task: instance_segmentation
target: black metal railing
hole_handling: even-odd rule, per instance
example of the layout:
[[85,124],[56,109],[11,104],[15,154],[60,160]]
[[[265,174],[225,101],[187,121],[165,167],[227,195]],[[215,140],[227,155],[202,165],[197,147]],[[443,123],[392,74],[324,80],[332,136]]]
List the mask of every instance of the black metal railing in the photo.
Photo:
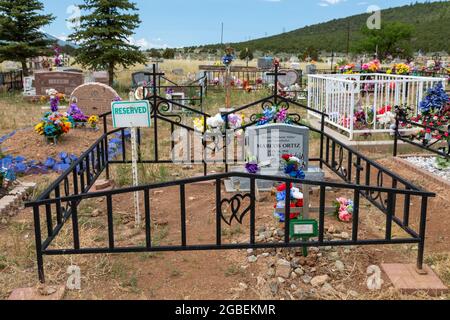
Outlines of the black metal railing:
[[[45,281],[43,262],[43,255],[85,254],[109,253],[206,250],[274,248],[286,248],[320,246],[364,245],[414,243],[419,244],[418,268],[422,268],[423,258],[423,248],[428,198],[435,194],[422,191],[357,185],[346,183],[338,183],[302,180],[269,176],[232,173],[223,174],[121,189],[102,192],[76,194],[69,196],[50,199],[41,199],[27,204],[27,208],[32,206],[34,214],[39,277],[41,281]],[[298,241],[290,238],[290,192],[286,193],[285,233],[283,242],[257,242],[255,237],[256,223],[258,213],[256,203],[256,180],[274,181],[274,183],[299,184],[319,187],[319,236],[311,241]],[[199,244],[187,240],[186,217],[186,187],[192,184],[207,181],[215,182],[215,189],[210,191],[215,194],[215,210],[214,214],[215,224],[215,240],[208,244]],[[152,215],[150,207],[151,191],[171,187],[177,187],[179,193],[180,205],[179,217],[181,222],[181,232],[179,243],[166,246],[152,243],[151,231],[152,227]],[[115,213],[112,204],[115,197],[121,194],[131,194],[135,192],[140,192],[144,194],[145,230],[145,245],[139,246],[117,246],[115,240],[114,217]],[[344,190],[350,190],[354,195],[354,204],[353,227],[351,239],[339,241],[327,240],[325,236],[325,205],[329,187]],[[80,246],[79,206],[81,202],[88,199],[106,200],[108,222],[107,226],[108,240],[108,245],[104,247],[89,248]],[[363,211],[359,199],[360,194],[366,193],[382,193],[387,195],[388,205],[385,228],[385,236],[361,239],[358,227]],[[402,195],[410,198],[417,197],[421,202],[419,230],[415,231],[410,226],[402,227],[407,233],[409,237],[393,237],[392,230],[392,224],[397,222],[394,218],[396,214],[395,198]],[[55,229],[50,230],[47,238],[42,242],[43,233],[41,226],[41,216],[47,222],[54,218],[55,213],[51,210],[52,206],[67,208],[63,223],[71,217],[72,225],[72,246],[51,250],[50,245],[55,237]],[[250,235],[248,242],[233,244],[226,244],[222,242],[223,233],[222,228],[222,223],[230,225],[234,222],[242,224],[247,215]],[[228,199],[222,195],[222,180],[235,177],[250,179],[250,192],[245,194],[238,193]],[[232,207],[232,216],[224,216],[223,204],[238,201],[238,205]],[[247,207],[241,200],[246,198],[250,201]]]
[[[398,154],[398,149],[399,141],[412,145],[426,151],[448,159],[450,159],[450,125],[447,125],[447,130],[445,130],[441,127],[430,126],[419,123],[407,117],[406,111],[396,106],[396,120],[394,138],[394,143],[393,154],[395,158]],[[419,136],[413,133],[405,134],[400,129],[405,127],[408,127],[412,129],[418,130],[429,131]],[[437,136],[440,135],[441,139],[434,137],[433,139],[433,135]]]

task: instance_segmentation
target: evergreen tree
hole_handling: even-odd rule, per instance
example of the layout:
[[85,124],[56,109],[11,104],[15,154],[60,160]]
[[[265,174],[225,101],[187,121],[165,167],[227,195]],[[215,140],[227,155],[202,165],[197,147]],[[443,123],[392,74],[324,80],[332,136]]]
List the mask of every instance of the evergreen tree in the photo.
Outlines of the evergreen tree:
[[254,56],[253,51],[248,48],[246,48],[240,52],[239,58],[242,60],[246,60],[250,61],[254,59]]
[[46,15],[41,13],[44,7],[40,1],[36,0],[0,0],[0,63],[6,60],[20,62],[22,65],[23,73],[27,76],[29,72],[26,62],[28,58],[49,55],[53,41],[48,39],[40,30],[43,26],[49,25],[54,19],[54,16],[50,14]]
[[132,65],[140,63],[146,63],[147,59],[143,52],[140,51],[139,47],[131,44],[129,40],[134,34],[134,30],[139,26],[140,22],[139,16],[136,12],[137,8],[135,3],[132,3],[127,0],[84,0],[84,4],[80,5],[80,9],[86,13],[80,17],[80,26],[69,37],[70,40],[76,42],[79,46],[75,53],[75,62],[80,64],[84,67],[93,70],[106,69],[109,74],[109,81],[112,86],[114,79],[114,73],[116,66],[120,65],[125,68]]

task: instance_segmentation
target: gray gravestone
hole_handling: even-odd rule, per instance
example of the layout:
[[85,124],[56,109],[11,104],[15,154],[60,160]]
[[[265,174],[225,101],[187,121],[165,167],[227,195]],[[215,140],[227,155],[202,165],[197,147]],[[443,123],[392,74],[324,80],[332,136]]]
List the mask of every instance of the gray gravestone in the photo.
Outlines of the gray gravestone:
[[[248,155],[256,157],[262,168],[259,174],[286,178],[281,157],[284,154],[291,154],[296,156],[303,161],[303,168],[308,179],[323,180],[323,173],[317,170],[309,167],[309,129],[305,127],[285,124],[270,124],[262,126],[248,128],[246,134],[246,151]],[[242,192],[250,190],[250,180],[237,177],[225,182],[227,192],[235,192],[237,184]],[[274,183],[270,181],[258,180],[258,188],[262,191],[268,191],[272,189]],[[231,168],[231,172],[246,172],[244,165]]]
[[152,76],[150,72],[144,71],[140,71],[142,72],[137,72],[132,74],[132,77],[133,87],[137,87],[145,85],[150,85]]
[[306,68],[306,72],[307,76],[309,74],[315,74],[317,73],[317,69],[316,65],[312,64],[311,65],[307,65]]

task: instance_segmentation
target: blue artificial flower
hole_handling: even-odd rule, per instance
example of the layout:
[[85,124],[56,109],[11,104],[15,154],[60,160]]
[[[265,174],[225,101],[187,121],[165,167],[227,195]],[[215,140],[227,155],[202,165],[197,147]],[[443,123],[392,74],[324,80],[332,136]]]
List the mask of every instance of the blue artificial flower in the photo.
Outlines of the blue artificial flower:
[[44,164],[47,168],[51,168],[54,167],[55,163],[56,165],[56,160],[50,157],[48,157]]
[[278,192],[276,196],[276,198],[278,202],[280,201],[284,201],[286,198],[286,191],[280,191],[282,192]]

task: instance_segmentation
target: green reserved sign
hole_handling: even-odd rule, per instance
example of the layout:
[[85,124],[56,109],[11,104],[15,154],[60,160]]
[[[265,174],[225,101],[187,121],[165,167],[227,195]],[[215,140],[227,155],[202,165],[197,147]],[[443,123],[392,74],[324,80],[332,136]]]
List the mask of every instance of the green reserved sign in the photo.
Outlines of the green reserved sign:
[[112,108],[113,124],[114,128],[122,128],[145,127],[151,127],[151,121],[150,106],[148,101],[119,101],[112,103]]
[[308,238],[317,237],[318,235],[318,222],[315,220],[291,220],[290,227],[290,234],[291,238],[295,239],[302,238]]

